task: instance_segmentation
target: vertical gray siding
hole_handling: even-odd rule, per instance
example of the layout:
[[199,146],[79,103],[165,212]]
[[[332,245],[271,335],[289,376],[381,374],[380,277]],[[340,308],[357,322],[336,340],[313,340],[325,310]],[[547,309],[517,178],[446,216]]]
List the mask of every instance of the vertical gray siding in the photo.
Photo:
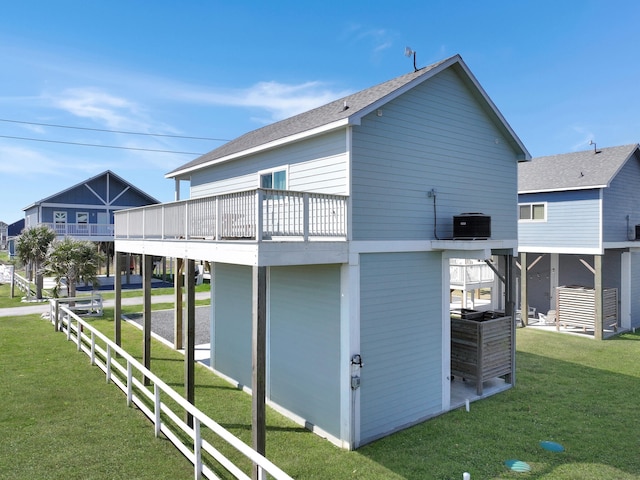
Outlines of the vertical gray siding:
[[522,221],[518,222],[518,242],[521,247],[530,246],[553,249],[568,248],[581,248],[596,249],[600,247],[600,212],[599,189],[531,194],[519,195],[518,203],[536,203],[547,202],[547,218],[545,222]]
[[[603,234],[605,242],[615,242],[626,241],[634,238],[636,224],[640,224],[640,211],[638,207],[640,203],[640,166],[640,159],[633,155],[627,162],[612,181],[609,187],[604,189],[603,208],[604,213],[603,220]],[[628,224],[631,231],[627,231]],[[627,215],[629,219],[627,224]]]
[[439,253],[423,253],[375,254],[361,255],[361,350],[363,361],[361,395],[361,442],[365,443],[442,411],[442,341],[442,259]]
[[252,268],[250,267],[216,263],[214,295],[212,302],[214,324],[212,341],[214,354],[212,367],[243,385],[252,386],[252,354],[251,349],[252,327]]
[[[543,255],[543,258],[534,265],[527,273],[527,293],[528,305],[537,309],[538,312],[547,313],[548,310],[555,309],[555,305],[551,305],[550,300],[550,285],[551,263],[549,254],[527,253],[527,262],[529,266],[534,262],[539,255]],[[518,297],[520,297],[520,291],[517,291]],[[521,303],[516,307],[521,308]],[[522,270],[519,274],[522,275]]]
[[580,261],[580,259],[584,259],[589,265],[594,266],[594,255],[560,255],[559,260],[559,273],[558,277],[560,286],[571,285],[577,285],[589,288],[594,288],[594,276]]
[[269,278],[269,350],[270,354],[268,387],[271,400],[338,438],[340,431],[340,265],[324,265],[323,266],[271,267]]
[[346,178],[346,135],[343,129],[279,148],[260,153],[241,159],[216,165],[193,173],[191,180],[191,197],[193,198],[258,188],[258,171],[289,165],[289,186],[291,190],[320,192],[334,194],[343,194],[347,193]]
[[492,216],[492,238],[517,240],[517,157],[494,124],[490,122],[483,108],[456,73],[449,68],[381,108],[382,116],[377,116],[375,112],[363,118],[361,126],[353,127],[352,199],[353,203],[353,238],[357,240],[390,239],[433,239],[434,212],[432,199],[427,197],[427,190],[436,189],[438,225],[437,235],[441,238],[452,237],[452,216],[467,212],[479,212]]

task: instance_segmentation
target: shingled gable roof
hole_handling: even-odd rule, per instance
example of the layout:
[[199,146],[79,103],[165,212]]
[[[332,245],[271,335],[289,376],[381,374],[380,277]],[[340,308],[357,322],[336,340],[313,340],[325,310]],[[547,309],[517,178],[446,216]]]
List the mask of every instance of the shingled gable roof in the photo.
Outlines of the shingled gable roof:
[[159,201],[125,180],[110,170],[108,170],[101,173],[61,191],[37,201],[22,210],[26,210],[46,202],[58,196],[104,176],[109,175],[129,187],[143,197],[148,199],[150,204],[155,204],[160,203]]
[[248,154],[267,149],[342,127],[359,124],[361,118],[396,97],[449,67],[456,65],[466,74],[466,79],[476,90],[499,126],[512,141],[513,145],[523,159],[530,159],[529,153],[467,67],[458,54],[428,66],[334,101],[322,106],[247,133],[231,141],[208,153],[201,156],[166,174],[166,178],[178,177],[207,166],[236,158]]
[[620,146],[603,148],[596,151],[592,149],[585,151],[534,158],[531,162],[519,164],[518,173],[518,194],[552,191],[577,190],[607,187],[627,161],[635,154],[639,153],[638,143]]

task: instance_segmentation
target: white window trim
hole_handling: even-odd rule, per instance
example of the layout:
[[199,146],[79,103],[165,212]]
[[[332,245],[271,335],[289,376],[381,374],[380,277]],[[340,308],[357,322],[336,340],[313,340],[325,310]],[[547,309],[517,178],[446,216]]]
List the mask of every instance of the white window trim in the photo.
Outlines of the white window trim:
[[[547,220],[548,206],[547,202],[528,202],[524,203],[518,203],[518,221],[526,223],[535,223],[546,222]],[[544,209],[544,217],[541,219],[535,219],[531,218],[525,219],[520,218],[521,207],[525,206],[529,206],[532,217],[533,215],[533,206],[542,205]]]
[[[66,211],[54,211],[53,214],[53,223],[56,224],[66,224],[68,220],[68,216]],[[59,215],[64,218],[64,222],[58,222],[57,220],[57,216]]]
[[264,175],[284,171],[285,173],[285,190],[289,190],[289,165],[286,165],[268,169],[258,171],[257,180],[258,188],[263,188],[261,184],[261,180]]
[[[89,224],[89,213],[87,212],[76,212],[76,223],[79,224]],[[86,217],[86,222],[80,222],[79,217],[81,215],[85,215]]]

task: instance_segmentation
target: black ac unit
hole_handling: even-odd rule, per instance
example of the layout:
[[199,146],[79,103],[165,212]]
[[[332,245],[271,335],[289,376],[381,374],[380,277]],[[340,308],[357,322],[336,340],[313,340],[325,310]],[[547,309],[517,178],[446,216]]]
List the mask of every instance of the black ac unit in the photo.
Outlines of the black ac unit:
[[464,213],[453,217],[453,235],[454,239],[486,239],[491,237],[491,217],[480,213]]

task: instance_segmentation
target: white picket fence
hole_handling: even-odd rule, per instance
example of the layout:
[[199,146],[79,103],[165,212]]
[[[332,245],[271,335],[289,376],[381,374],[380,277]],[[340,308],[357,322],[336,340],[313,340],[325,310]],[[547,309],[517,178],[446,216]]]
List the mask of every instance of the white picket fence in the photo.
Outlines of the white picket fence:
[[[156,437],[163,433],[194,466],[194,478],[199,479],[203,477],[210,479],[219,478],[212,469],[222,467],[237,479],[250,480],[251,476],[243,471],[207,440],[202,436],[208,432],[215,434],[217,443],[220,439],[252,462],[258,469],[258,477],[262,479],[268,474],[275,480],[292,480],[292,478],[266,458],[251,448],[189,402],[119,346],[72,311],[59,299],[50,299],[50,317],[56,331],[63,331],[66,335],[67,340],[72,341],[77,345],[77,350],[88,355],[92,364],[98,367],[105,373],[107,382],[115,384],[126,394],[128,406],[135,405],[154,423]],[[166,403],[168,398],[181,408],[183,416],[189,415],[193,418],[192,427]],[[147,387],[134,374],[147,379],[152,387]],[[203,452],[214,461],[204,462],[202,456]],[[190,441],[186,443],[182,438],[186,434]]]

